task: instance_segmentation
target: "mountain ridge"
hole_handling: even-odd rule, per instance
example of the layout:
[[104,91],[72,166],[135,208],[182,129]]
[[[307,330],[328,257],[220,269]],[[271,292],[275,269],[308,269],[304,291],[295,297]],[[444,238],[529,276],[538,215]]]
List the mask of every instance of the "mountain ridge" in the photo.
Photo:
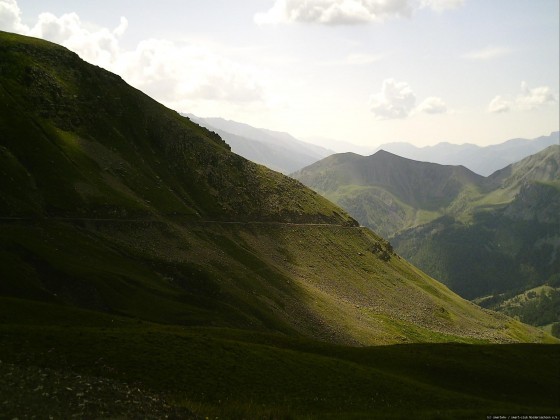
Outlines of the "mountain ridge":
[[519,138],[507,140],[504,142],[487,146],[479,146],[471,143],[457,144],[442,142],[432,146],[418,147],[406,142],[387,143],[380,146],[375,150],[385,149],[400,156],[422,161],[443,164],[462,165],[483,176],[488,176],[496,171],[536,153],[553,144],[560,144],[560,132],[556,131],[547,136],[543,136],[533,139],[523,139]]

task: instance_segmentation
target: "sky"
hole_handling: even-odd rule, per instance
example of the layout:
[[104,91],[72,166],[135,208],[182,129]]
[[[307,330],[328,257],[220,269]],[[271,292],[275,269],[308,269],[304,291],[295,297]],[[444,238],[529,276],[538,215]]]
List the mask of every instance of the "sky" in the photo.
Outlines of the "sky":
[[221,117],[263,128],[287,132],[299,138],[319,143],[332,139],[373,148],[386,142],[405,141],[421,147],[442,142],[492,145],[513,138],[534,138],[559,130],[560,1],[556,0],[234,0],[73,0],[0,0],[0,29],[42,38],[67,46],[85,60],[119,74],[124,80],[172,109],[202,117]]

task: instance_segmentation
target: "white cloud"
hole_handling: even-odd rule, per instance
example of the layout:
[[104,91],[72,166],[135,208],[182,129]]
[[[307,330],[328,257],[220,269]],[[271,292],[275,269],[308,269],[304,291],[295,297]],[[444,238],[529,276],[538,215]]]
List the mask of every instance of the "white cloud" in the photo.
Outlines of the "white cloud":
[[516,101],[517,107],[522,110],[532,110],[544,105],[551,104],[555,104],[557,101],[556,97],[548,86],[543,86],[531,89],[528,87],[527,83],[523,81],[521,84],[521,94],[517,96]]
[[488,112],[493,113],[505,113],[510,111],[513,104],[513,102],[499,95],[498,95],[492,99],[488,106]]
[[274,4],[268,11],[255,14],[254,20],[258,25],[269,24],[290,23],[297,22],[335,25],[344,24],[359,24],[382,21],[392,17],[409,17],[415,9],[429,8],[439,12],[461,6],[465,2],[461,0],[276,0]]
[[118,73],[124,77],[137,87],[166,101],[176,101],[185,98],[189,100],[213,100],[237,102],[247,102],[263,100],[265,91],[259,82],[257,71],[228,59],[206,48],[186,43],[179,44],[169,41],[152,39],[140,42],[136,49],[122,54],[117,64]]
[[119,39],[124,33],[128,24],[126,18],[121,17],[119,25],[113,30],[84,23],[76,13],[68,13],[58,17],[51,13],[41,13],[36,24],[29,30],[28,35],[42,38],[63,45],[68,48],[77,53],[85,60],[105,68],[111,69],[119,58],[121,50],[119,44]]
[[445,102],[441,98],[437,97],[429,97],[422,101],[417,108],[418,111],[430,114],[441,114],[447,112],[447,106]]
[[67,13],[58,17],[51,13],[41,13],[33,27],[24,26],[21,22],[21,12],[15,0],[0,0],[0,28],[48,40],[62,45],[75,52],[88,62],[98,65],[116,73],[133,85],[159,100],[169,105],[203,100],[210,101],[225,101],[241,103],[265,100],[265,93],[256,70],[226,58],[211,48],[167,41],[153,39],[141,41],[134,50],[126,51],[120,46],[120,40],[128,26],[128,19],[121,17],[118,26],[113,29],[96,26],[82,21],[76,13]]
[[414,107],[416,101],[416,97],[409,85],[405,82],[398,82],[393,79],[385,79],[382,84],[381,92],[375,94],[370,97],[370,108],[377,119],[395,119],[404,118],[408,116]]
[[512,96],[505,96],[498,95],[492,99],[488,106],[488,112],[495,113],[504,113],[513,110],[525,111],[537,109],[542,106],[556,104],[558,101],[557,97],[548,86],[542,86],[530,89],[524,80],[521,84],[521,93],[514,97]]
[[506,47],[499,47],[489,46],[482,49],[469,52],[462,55],[461,57],[466,59],[473,60],[488,60],[500,57],[511,54],[514,51],[510,48]]
[[420,113],[433,114],[445,114],[449,112],[445,102],[442,98],[433,96],[427,97],[416,107],[416,96],[407,82],[398,82],[391,78],[384,80],[380,92],[370,96],[369,104],[371,112],[375,115],[375,119],[381,120],[394,119],[403,119],[409,116]]
[[0,0],[0,29],[11,32],[22,33],[22,34],[27,32],[29,28],[21,23],[21,12],[17,3],[16,0]]
[[50,13],[41,13],[33,27],[22,24],[21,19],[21,12],[16,0],[0,0],[0,29],[48,40],[62,45],[76,52],[85,60],[109,69],[119,55],[119,38],[126,30],[128,23],[125,17],[121,17],[120,24],[112,31],[108,29],[84,24],[76,13],[68,13],[58,17]]
[[121,17],[119,26],[113,30],[113,33],[114,35],[119,37],[123,35],[128,27],[128,21],[125,17]]

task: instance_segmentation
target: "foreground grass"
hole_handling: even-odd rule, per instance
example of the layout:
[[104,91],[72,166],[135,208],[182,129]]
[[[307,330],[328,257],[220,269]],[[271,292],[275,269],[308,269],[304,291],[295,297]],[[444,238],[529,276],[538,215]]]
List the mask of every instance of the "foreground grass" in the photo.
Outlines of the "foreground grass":
[[[413,412],[422,418],[476,418],[491,413],[551,413],[559,410],[560,345],[498,345],[421,344],[357,348],[332,345],[280,335],[229,329],[168,326],[58,306],[3,298],[0,313],[0,360],[21,369],[51,369],[63,378],[78,374],[142,390],[148,395],[163,395],[175,408],[201,417],[240,418],[366,418],[374,415],[384,418],[399,418]],[[31,401],[17,407],[25,412],[6,412],[15,416],[40,414],[24,410],[37,410],[42,397],[26,390]],[[12,407],[6,389],[0,389],[5,406]],[[61,381],[59,387],[73,387]]]

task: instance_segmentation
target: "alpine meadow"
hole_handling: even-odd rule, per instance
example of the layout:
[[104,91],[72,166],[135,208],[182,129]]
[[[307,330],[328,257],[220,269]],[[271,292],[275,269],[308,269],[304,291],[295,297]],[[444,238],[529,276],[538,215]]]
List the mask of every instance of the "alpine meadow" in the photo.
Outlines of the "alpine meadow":
[[[465,165],[418,158],[424,149],[392,142],[404,132],[434,137],[428,118],[462,118],[470,112],[432,96],[420,102],[404,82],[384,81],[382,92],[370,96],[368,115],[377,125],[362,128],[390,141],[382,150],[357,140],[353,150],[371,149],[370,157],[351,152],[349,141],[360,138],[360,131],[338,131],[348,120],[351,80],[337,82],[342,65],[360,66],[385,66],[386,56],[356,55],[342,64],[321,50],[308,50],[315,62],[290,60],[276,39],[305,33],[301,46],[329,31],[333,50],[357,44],[350,35],[374,26],[410,25],[459,13],[475,1],[253,1],[193,6],[182,27],[168,14],[169,28],[190,28],[200,46],[191,51],[187,40],[167,42],[155,8],[152,36],[131,45],[144,29],[130,23],[131,38],[123,37],[129,22],[123,17],[117,29],[99,28],[71,12],[58,17],[41,9],[35,24],[18,7],[40,10],[23,0],[0,0],[0,418],[344,419],[417,419],[556,418],[560,412],[560,180],[560,149],[557,131],[538,140],[516,140],[491,148],[433,146],[442,161],[456,159]],[[530,108],[539,119],[559,102],[553,89],[530,88],[492,101],[504,121]],[[224,27],[212,27],[216,37],[231,37],[230,47],[221,49],[203,37],[207,9],[240,20],[248,7],[261,8],[246,25],[262,32],[262,39],[217,17]],[[313,126],[325,125],[318,135],[342,139],[318,141],[307,135]],[[77,3],[81,13],[103,21],[98,11]],[[131,16],[149,16],[142,2],[130,9]],[[313,86],[328,80],[333,91],[317,93]],[[234,62],[247,53],[263,66]],[[48,1],[42,7],[59,14],[60,1]],[[285,96],[269,88],[282,79]],[[490,173],[481,174],[466,166],[470,161]],[[464,53],[459,59],[468,64],[480,59]],[[416,153],[417,160],[397,155],[400,150]],[[246,36],[256,37],[251,47],[239,40]],[[120,0],[106,11],[120,10]],[[178,59],[188,50],[188,61]]]

